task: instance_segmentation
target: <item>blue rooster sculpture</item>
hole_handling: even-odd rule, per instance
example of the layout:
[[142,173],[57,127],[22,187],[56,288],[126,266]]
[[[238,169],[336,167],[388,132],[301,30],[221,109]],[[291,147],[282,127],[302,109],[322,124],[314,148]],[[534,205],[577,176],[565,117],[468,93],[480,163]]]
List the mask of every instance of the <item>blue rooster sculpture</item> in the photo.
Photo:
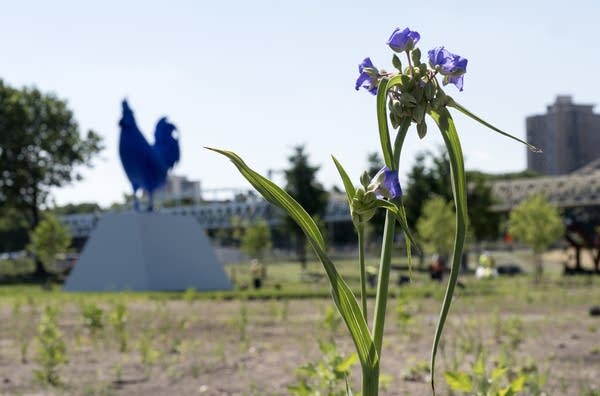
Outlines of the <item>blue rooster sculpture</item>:
[[122,164],[126,174],[132,186],[135,210],[140,211],[140,205],[136,194],[139,189],[146,191],[149,197],[147,211],[153,211],[153,195],[154,191],[164,185],[168,171],[180,160],[180,152],[178,139],[174,134],[176,127],[167,121],[166,117],[161,118],[156,125],[154,145],[150,145],[137,126],[133,113],[125,99],[122,103],[122,117],[119,123],[120,129],[119,152]]

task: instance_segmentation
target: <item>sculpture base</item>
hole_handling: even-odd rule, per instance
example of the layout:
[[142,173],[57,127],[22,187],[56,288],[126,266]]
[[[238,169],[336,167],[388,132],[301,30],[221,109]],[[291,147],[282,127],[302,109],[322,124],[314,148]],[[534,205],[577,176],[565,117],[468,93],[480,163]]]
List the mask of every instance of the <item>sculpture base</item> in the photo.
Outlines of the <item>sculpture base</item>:
[[179,291],[191,288],[198,290],[231,290],[231,284],[221,264],[218,260],[201,226],[193,218],[156,213],[119,213],[107,214],[100,218],[97,224],[64,286],[64,291]]

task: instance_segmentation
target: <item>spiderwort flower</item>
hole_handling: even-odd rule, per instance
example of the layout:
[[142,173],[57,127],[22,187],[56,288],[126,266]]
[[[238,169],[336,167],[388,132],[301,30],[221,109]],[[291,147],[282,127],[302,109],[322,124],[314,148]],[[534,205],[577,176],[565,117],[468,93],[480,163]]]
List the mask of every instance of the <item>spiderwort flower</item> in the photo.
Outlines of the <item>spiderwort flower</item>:
[[381,198],[394,199],[402,196],[402,192],[398,176],[398,171],[390,169],[385,165],[373,178],[367,189],[376,193],[377,198]]
[[359,76],[356,82],[355,89],[359,90],[361,86],[368,90],[371,94],[376,95],[377,91],[378,80],[376,75],[378,75],[378,71],[373,64],[369,57],[366,57],[359,65]]
[[451,53],[442,46],[433,49],[428,52],[430,66],[445,76],[444,81],[444,85],[450,83],[454,84],[461,92],[463,89],[463,76],[466,71],[467,63],[467,59]]
[[420,35],[417,31],[412,31],[408,28],[403,29],[405,30],[400,30],[400,28],[396,28],[391,35],[387,42],[391,49],[397,52],[402,52],[412,50],[417,42],[420,40]]

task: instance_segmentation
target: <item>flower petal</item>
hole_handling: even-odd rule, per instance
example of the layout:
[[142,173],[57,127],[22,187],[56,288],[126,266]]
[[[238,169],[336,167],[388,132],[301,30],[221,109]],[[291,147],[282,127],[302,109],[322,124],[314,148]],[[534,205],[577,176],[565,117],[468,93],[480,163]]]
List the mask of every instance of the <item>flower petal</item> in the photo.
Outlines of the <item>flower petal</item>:
[[450,76],[449,75],[448,82],[453,84],[460,90],[458,91],[463,91],[463,80],[464,76],[462,75],[458,76]]
[[367,189],[374,192],[378,198],[394,199],[402,196],[402,190],[399,182],[398,171],[392,170],[385,165],[373,178]]

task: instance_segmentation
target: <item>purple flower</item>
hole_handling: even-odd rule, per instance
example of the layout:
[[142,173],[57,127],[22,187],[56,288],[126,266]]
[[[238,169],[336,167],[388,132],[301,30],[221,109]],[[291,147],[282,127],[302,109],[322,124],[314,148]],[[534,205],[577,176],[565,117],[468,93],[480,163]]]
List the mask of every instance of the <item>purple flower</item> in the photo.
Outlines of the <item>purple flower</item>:
[[408,28],[403,29],[405,30],[400,30],[400,28],[396,28],[388,40],[387,43],[394,51],[398,52],[402,52],[412,50],[420,38],[420,34],[416,31],[412,31]]
[[461,76],[449,76],[445,78],[444,79],[444,85],[446,85],[449,83],[453,84],[460,90],[458,91],[463,91],[463,75],[459,75]]
[[449,52],[443,47],[436,47],[428,52],[430,66],[438,71],[445,76],[444,81],[444,85],[450,83],[454,84],[461,92],[463,89],[463,76],[466,71],[467,63],[467,59]]
[[355,85],[355,89],[359,90],[361,86],[368,90],[371,94],[376,95],[377,93],[377,89],[378,81],[377,77],[372,74],[374,73],[370,73],[365,69],[371,69],[375,71],[375,74],[379,73],[372,63],[369,57],[366,57],[359,65],[359,73],[360,73]]
[[385,165],[373,178],[367,189],[374,191],[377,197],[380,198],[394,199],[402,196],[402,190],[399,182],[398,171],[391,170]]

